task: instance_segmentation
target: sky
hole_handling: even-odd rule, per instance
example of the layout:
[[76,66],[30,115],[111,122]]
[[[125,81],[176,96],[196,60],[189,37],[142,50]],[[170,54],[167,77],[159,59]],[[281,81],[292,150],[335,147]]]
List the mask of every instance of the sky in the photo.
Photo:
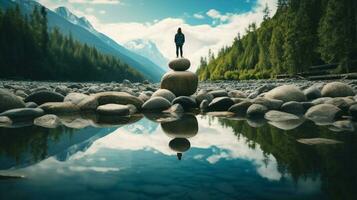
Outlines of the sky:
[[87,18],[98,31],[107,35],[120,44],[124,44],[132,40],[140,39],[149,40],[155,43],[162,54],[169,60],[175,58],[175,51],[174,36],[178,27],[181,27],[186,38],[186,42],[184,46],[184,57],[190,59],[192,64],[190,70],[195,71],[199,64],[200,56],[207,56],[209,48],[215,53],[223,46],[231,45],[234,38],[239,32],[242,36],[250,23],[254,22],[259,25],[263,18],[263,10],[266,4],[269,7],[271,16],[275,13],[277,0],[37,0],[41,3],[52,10],[60,6],[64,6],[78,16],[83,16]]

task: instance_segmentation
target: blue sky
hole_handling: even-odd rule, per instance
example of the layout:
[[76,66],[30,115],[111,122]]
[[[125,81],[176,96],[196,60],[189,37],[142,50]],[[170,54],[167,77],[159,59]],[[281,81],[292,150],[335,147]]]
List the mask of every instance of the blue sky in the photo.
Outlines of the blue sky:
[[244,34],[246,27],[253,22],[260,24],[263,17],[262,11],[267,3],[271,11],[272,15],[275,13],[277,0],[37,0],[42,4],[51,9],[61,6],[65,6],[78,16],[83,16],[87,18],[97,30],[109,36],[119,43],[124,44],[133,40],[140,39],[149,40],[155,43],[160,51],[166,58],[170,59],[175,56],[173,40],[173,37],[178,27],[182,27],[186,38],[186,43],[184,48],[187,57],[193,62],[192,72],[196,69],[201,56],[206,56],[209,48],[216,52],[223,46],[230,45],[237,33]]

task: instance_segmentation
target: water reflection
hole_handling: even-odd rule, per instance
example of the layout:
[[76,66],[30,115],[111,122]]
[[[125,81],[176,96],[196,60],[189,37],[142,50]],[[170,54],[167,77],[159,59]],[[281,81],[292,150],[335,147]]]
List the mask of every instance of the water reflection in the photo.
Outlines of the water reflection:
[[198,124],[197,120],[195,116],[191,114],[186,114],[177,119],[172,121],[164,122],[161,123],[161,127],[164,133],[165,132],[169,137],[174,138],[169,142],[169,146],[173,151],[177,152],[177,156],[178,160],[181,160],[182,156],[183,153],[188,150],[191,146],[190,141],[187,139],[193,137],[198,133]]
[[[41,194],[44,198],[53,196],[58,185],[68,186],[60,191],[64,198],[79,194],[84,198],[95,196],[99,197],[151,199],[163,198],[168,199],[200,199],[204,198],[223,199],[290,199],[293,195],[298,199],[357,199],[355,190],[357,183],[356,134],[342,131],[337,134],[330,131],[328,127],[319,127],[310,122],[296,121],[283,124],[274,124],[270,122],[254,120],[249,121],[188,114],[179,117],[167,115],[151,115],[127,126],[112,128],[98,128],[90,127],[79,129],[60,127],[56,129],[46,129],[33,126],[16,129],[0,129],[0,175],[7,178],[17,174],[26,176],[29,181],[18,186],[14,180],[0,179],[0,199],[11,199],[16,198],[16,193],[6,192],[10,188],[18,188],[31,194]],[[341,145],[324,145],[310,146],[295,142],[300,138],[313,138],[316,137],[328,138],[343,141]],[[175,157],[184,159],[180,163]],[[83,192],[85,188],[91,188],[90,191]],[[41,187],[41,192],[35,189]]]

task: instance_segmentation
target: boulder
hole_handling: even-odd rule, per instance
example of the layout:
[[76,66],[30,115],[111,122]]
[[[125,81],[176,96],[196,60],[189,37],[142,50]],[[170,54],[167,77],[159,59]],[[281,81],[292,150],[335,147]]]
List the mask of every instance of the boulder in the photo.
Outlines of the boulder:
[[206,99],[209,103],[210,102],[214,99],[214,96],[211,94],[204,90],[200,90],[197,95],[196,98],[196,102],[199,104],[201,104],[202,101]]
[[196,101],[193,98],[185,96],[180,96],[176,98],[171,102],[174,104],[180,104],[184,109],[185,110],[189,110],[197,107]]
[[209,104],[208,109],[211,111],[226,111],[235,103],[228,97],[215,97]]
[[312,101],[312,102],[314,105],[323,104],[332,99],[334,98],[328,97],[320,97],[322,98],[318,98]]
[[67,87],[62,85],[63,86],[57,86],[54,91],[58,93],[64,95],[62,96],[66,96],[69,92],[70,93],[71,90]]
[[273,99],[281,100],[285,102],[294,101],[301,102],[306,100],[306,98],[303,92],[298,88],[292,85],[284,85],[275,88],[266,93],[264,97],[268,98]]
[[273,110],[272,110],[265,113],[264,118],[270,121],[276,122],[285,121],[293,120],[297,120],[300,118],[297,116],[289,113]]
[[281,106],[284,102],[281,100],[274,99],[270,99],[265,97],[258,97],[256,98],[251,101],[253,105],[254,104],[258,104],[266,106],[269,109],[276,110],[280,109]]
[[343,111],[347,112],[350,106],[355,103],[354,101],[348,98],[338,97],[325,101],[327,102],[324,103],[329,104],[330,104],[334,105],[339,108]]
[[77,105],[82,101],[88,97],[88,95],[80,93],[69,93],[68,95],[67,93],[67,97],[66,95],[63,101],[66,102],[70,102],[76,105]]
[[0,89],[0,112],[3,112],[7,110],[18,108],[24,108],[25,106],[25,104],[20,98],[6,90],[2,89]]
[[329,104],[318,104],[320,105],[316,105],[308,109],[305,115],[306,118],[311,120],[318,124],[324,125],[325,124],[331,124],[337,118],[341,116],[341,109],[333,105]]
[[48,115],[44,115],[33,120],[35,125],[47,128],[57,128],[61,123],[60,119],[55,115],[51,114],[46,114]]
[[172,105],[169,109],[165,110],[165,112],[170,113],[182,113],[184,112],[184,108],[179,104],[176,104]]
[[247,96],[246,94],[241,91],[237,90],[233,90],[228,92],[228,96],[232,98],[246,98]]
[[321,91],[314,85],[304,90],[304,94],[308,100],[311,100],[316,99],[321,97]]
[[266,106],[258,104],[252,104],[252,105],[248,107],[247,112],[247,116],[250,117],[263,117],[268,110],[268,108]]
[[46,113],[50,113],[57,114],[62,113],[60,114],[72,113],[76,113],[80,111],[80,107],[70,102],[47,102],[49,103],[45,103],[39,106],[39,108],[43,109]]
[[209,94],[213,95],[214,98],[219,97],[227,97],[228,96],[228,92],[227,94],[226,90],[212,90],[214,91],[210,91]]
[[0,113],[0,116],[6,116],[10,118],[11,120],[16,121],[26,120],[33,119],[40,116],[44,115],[44,111],[40,108],[17,108],[15,109],[11,109],[4,112]]
[[208,107],[210,102],[208,100],[204,99],[200,104],[200,108],[203,112],[204,111],[208,110]]
[[249,101],[245,101],[238,103],[231,106],[228,110],[229,112],[233,112],[234,113],[242,116],[246,115],[247,109],[253,104]]
[[56,92],[48,91],[39,91],[37,92],[31,93],[26,99],[25,97],[25,102],[34,102],[39,105],[49,102],[63,102],[64,98],[64,96]]
[[355,94],[352,88],[348,85],[344,83],[338,82],[332,82],[327,84],[323,87],[323,88],[321,92],[322,96],[327,97],[339,97],[354,96]]
[[142,109],[146,111],[155,111],[159,112],[167,109],[171,107],[171,103],[166,99],[162,97],[153,97],[151,98],[143,104]]
[[170,102],[171,102],[176,98],[175,94],[174,94],[170,91],[166,89],[160,89],[156,91],[152,94],[151,98],[152,97],[156,97],[157,96],[162,97],[166,99]]
[[39,106],[35,103],[33,102],[26,102],[25,105],[26,108],[35,108]]
[[303,115],[305,113],[305,109],[303,104],[301,102],[291,101],[289,102],[287,102],[282,105],[281,108],[282,111],[285,112],[297,115]]
[[185,70],[189,69],[190,65],[191,64],[189,60],[185,58],[177,58],[179,59],[175,59],[169,62],[169,66],[172,70],[177,71],[187,71]]
[[91,95],[92,96],[89,96],[85,98],[81,101],[79,102],[77,106],[81,109],[79,110],[88,111],[92,111],[97,110],[95,109],[99,106],[97,98],[95,96]]
[[125,116],[129,115],[130,113],[129,107],[125,105],[113,104],[106,104],[97,107],[97,113],[107,115]]
[[131,104],[135,106],[139,109],[142,107],[143,103],[143,101],[137,97],[125,92],[101,92],[94,95],[97,100],[99,105],[110,104],[119,104],[124,105]]
[[150,95],[149,97],[148,95],[144,93],[139,93],[141,94],[137,97],[140,99],[144,102],[145,102],[150,99]]
[[177,96],[189,96],[195,93],[198,85],[198,79],[197,75],[189,71],[172,71],[167,73],[162,77],[161,84],[161,89],[167,89],[174,93]]

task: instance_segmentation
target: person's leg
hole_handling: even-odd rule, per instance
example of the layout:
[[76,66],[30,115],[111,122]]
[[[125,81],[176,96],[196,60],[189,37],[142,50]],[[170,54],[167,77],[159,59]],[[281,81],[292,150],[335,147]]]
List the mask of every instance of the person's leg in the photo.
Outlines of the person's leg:
[[176,56],[178,59],[179,55],[179,45],[176,45]]
[[183,45],[180,45],[180,49],[181,59],[183,56],[183,48],[182,50]]

